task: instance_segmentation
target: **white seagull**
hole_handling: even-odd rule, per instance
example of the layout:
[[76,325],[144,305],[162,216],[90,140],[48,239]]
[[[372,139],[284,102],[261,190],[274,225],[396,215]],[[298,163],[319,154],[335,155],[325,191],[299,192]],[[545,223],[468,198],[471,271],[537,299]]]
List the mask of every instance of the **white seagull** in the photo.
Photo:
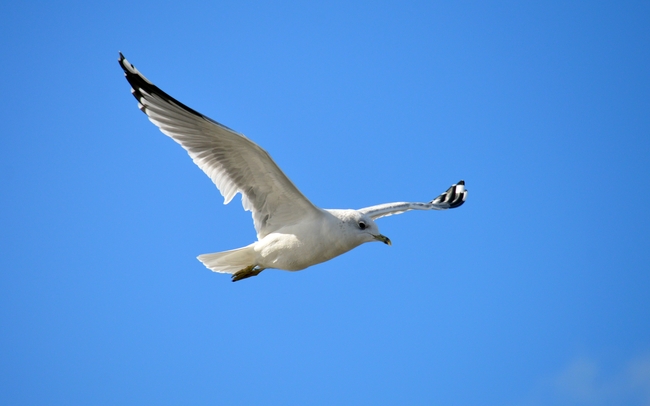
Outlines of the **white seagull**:
[[412,210],[443,210],[459,207],[466,201],[467,193],[462,180],[450,187],[447,191],[428,203],[404,202],[387,203],[360,209],[320,209],[310,202],[280,169],[265,150],[244,136],[188,107],[165,93],[146,78],[120,53],[119,62],[132,89],[132,93],[139,102],[138,106],[161,131],[182,146],[194,161],[211,179],[224,197],[224,204],[228,204],[237,193],[241,193],[244,210],[251,211],[258,240],[248,246],[232,250],[198,256],[198,260],[214,272],[232,274],[232,282],[257,275],[265,269],[297,271],[331,259],[367,242],[378,241],[391,245],[389,238],[379,233],[375,219]]

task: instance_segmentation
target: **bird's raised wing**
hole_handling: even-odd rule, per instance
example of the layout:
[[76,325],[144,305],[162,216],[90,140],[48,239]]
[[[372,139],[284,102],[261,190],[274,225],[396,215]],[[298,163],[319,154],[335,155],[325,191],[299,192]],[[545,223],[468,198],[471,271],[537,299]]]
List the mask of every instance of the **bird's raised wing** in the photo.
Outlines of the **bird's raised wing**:
[[455,208],[460,206],[465,202],[467,195],[467,191],[465,188],[465,182],[462,180],[451,186],[448,190],[433,200],[427,203],[407,202],[386,203],[361,209],[359,211],[370,216],[373,220],[383,217],[402,213],[411,210],[442,210]]
[[300,192],[275,163],[267,152],[244,136],[184,105],[161,90],[147,79],[119,53],[119,63],[132,87],[132,92],[139,103],[139,107],[160,130],[182,146],[194,161],[211,179],[224,197],[224,204],[228,204],[237,193],[241,193],[243,208],[252,212],[258,238],[262,238],[280,227],[298,222],[304,217],[316,214],[320,211]]

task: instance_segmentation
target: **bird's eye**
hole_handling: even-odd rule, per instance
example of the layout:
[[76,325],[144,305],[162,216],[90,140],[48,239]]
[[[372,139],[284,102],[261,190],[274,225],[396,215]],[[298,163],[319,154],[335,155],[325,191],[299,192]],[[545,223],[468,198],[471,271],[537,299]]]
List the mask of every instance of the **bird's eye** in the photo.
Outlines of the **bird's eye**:
[[367,227],[366,226],[365,222],[361,221],[360,220],[359,225],[358,223],[360,229],[363,230]]

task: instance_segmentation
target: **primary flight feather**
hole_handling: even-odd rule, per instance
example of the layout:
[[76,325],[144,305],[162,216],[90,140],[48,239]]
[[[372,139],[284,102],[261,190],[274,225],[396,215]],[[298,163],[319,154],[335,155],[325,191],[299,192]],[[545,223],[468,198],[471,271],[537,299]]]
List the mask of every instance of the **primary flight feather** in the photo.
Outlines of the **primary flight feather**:
[[258,275],[262,270],[271,268],[292,271],[298,271],[338,256],[366,242],[380,241],[390,245],[390,240],[379,233],[375,219],[412,210],[442,210],[458,207],[465,202],[467,195],[463,180],[453,185],[444,193],[428,203],[399,202],[382,204],[357,210],[343,210],[321,209],[312,204],[285,175],[266,151],[244,136],[188,107],[161,90],[146,78],[120,53],[118,59],[140,108],[161,131],[182,146],[198,166],[209,176],[223,196],[226,205],[240,192],[244,209],[252,212],[258,241],[242,248],[216,253],[200,255],[198,259],[212,271],[231,274],[234,281]]

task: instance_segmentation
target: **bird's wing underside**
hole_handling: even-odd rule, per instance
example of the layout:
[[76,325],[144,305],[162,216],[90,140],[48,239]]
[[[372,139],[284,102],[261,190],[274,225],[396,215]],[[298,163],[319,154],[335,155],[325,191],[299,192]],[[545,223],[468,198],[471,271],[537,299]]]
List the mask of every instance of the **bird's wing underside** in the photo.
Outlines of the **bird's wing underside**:
[[443,210],[455,208],[460,206],[465,202],[467,195],[467,191],[465,188],[465,182],[462,180],[451,186],[448,190],[428,203],[404,202],[387,203],[364,208],[359,211],[370,216],[373,220],[383,217],[401,213],[412,210]]
[[283,226],[296,223],[305,217],[315,215],[319,211],[296,187],[281,170],[266,151],[244,136],[188,107],[165,93],[147,79],[120,53],[119,62],[132,89],[133,94],[139,103],[139,107],[160,130],[182,146],[194,161],[211,179],[224,197],[224,204],[228,204],[237,193],[241,193],[244,209],[251,211],[258,237],[261,238]]

